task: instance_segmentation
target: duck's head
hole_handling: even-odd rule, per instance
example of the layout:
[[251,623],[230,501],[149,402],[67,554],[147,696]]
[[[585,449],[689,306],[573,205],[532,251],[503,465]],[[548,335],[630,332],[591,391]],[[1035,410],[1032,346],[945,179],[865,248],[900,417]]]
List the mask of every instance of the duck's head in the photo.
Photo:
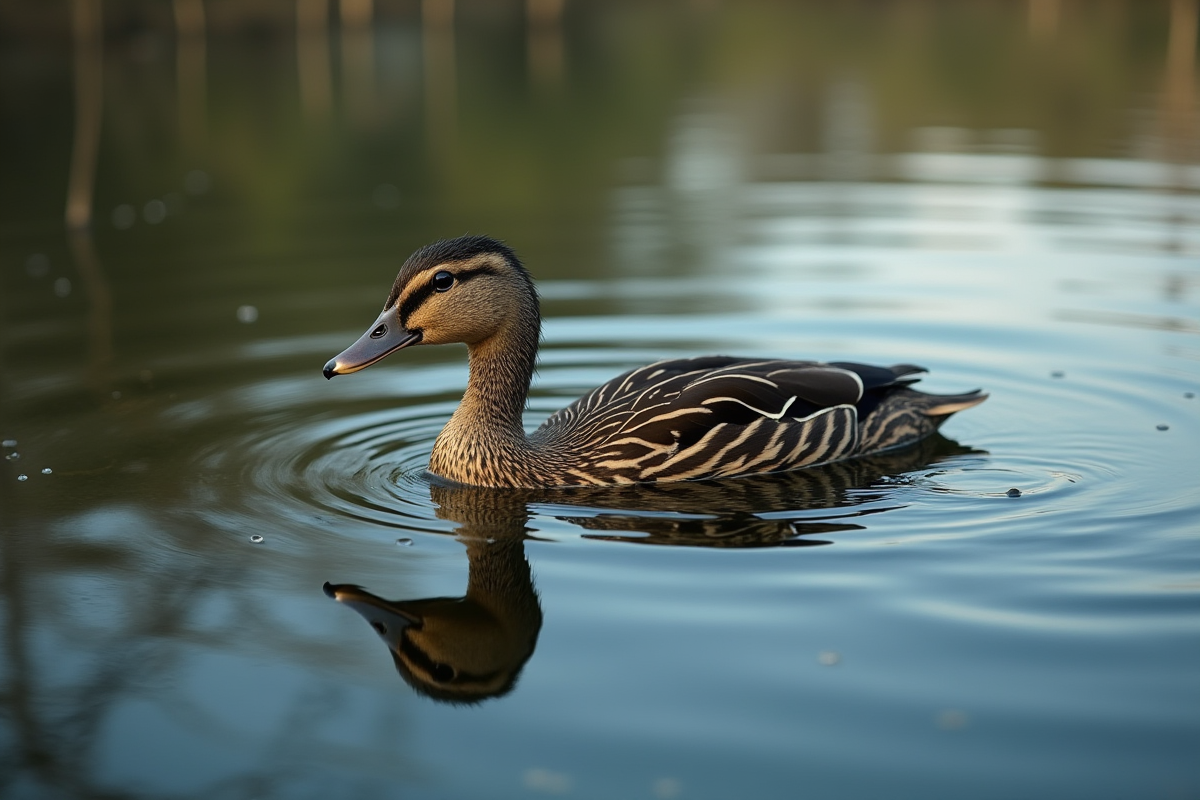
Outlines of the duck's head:
[[326,378],[359,371],[393,352],[411,345],[461,343],[474,346],[499,336],[529,339],[531,330],[535,349],[540,322],[534,283],[512,250],[502,242],[485,236],[466,236],[430,244],[414,252],[401,268],[380,315],[356,342],[325,365],[323,372]]

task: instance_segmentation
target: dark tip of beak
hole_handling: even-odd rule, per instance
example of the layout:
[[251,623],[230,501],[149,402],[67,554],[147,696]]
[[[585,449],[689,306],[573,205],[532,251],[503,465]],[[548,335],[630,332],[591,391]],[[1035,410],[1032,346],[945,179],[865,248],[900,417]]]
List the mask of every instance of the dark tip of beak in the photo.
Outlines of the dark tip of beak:
[[336,361],[329,361],[324,367],[322,372],[326,379],[330,379],[339,373],[335,372]]

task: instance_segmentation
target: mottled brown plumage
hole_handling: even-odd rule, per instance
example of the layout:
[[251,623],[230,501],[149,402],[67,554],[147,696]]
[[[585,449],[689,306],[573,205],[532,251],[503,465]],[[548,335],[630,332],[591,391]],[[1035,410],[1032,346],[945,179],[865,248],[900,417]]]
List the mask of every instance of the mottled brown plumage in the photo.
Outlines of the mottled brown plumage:
[[431,244],[415,252],[401,268],[383,311],[366,334],[324,367],[326,377],[358,371],[400,348],[418,344],[467,343],[471,373],[462,402],[434,443],[430,472],[461,484],[501,487],[608,485],[727,477],[795,469],[905,446],[932,434],[949,415],[984,401],[986,394],[930,395],[909,388],[923,368],[908,365],[881,367],[845,362],[762,360],[718,356],[662,361],[617,376],[552,416],[527,438],[521,420],[534,369],[540,332],[540,313],[533,281],[510,248],[488,237],[465,237]]

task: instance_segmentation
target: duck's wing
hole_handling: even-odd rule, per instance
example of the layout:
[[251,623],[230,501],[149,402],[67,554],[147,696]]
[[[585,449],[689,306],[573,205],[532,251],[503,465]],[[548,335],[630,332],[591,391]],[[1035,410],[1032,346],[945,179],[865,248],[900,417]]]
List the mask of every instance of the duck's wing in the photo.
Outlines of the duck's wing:
[[689,401],[743,402],[770,415],[771,402],[803,401],[793,410],[806,409],[805,414],[838,404],[853,403],[864,417],[889,393],[917,381],[913,376],[925,372],[924,368],[906,364],[884,367],[855,363],[782,360],[758,360],[726,356],[707,356],[687,359],[664,360],[626,372],[601,385],[547,419],[538,432],[582,426],[595,431],[597,426],[610,432],[626,427],[629,420],[639,414],[672,402],[686,408]]
[[542,429],[549,435],[560,432],[589,457],[583,474],[605,473],[636,481],[734,475],[783,469],[834,460],[852,454],[857,446],[857,404],[884,384],[898,382],[896,372],[858,365],[786,361],[763,361],[716,357],[664,362],[623,375],[564,410],[561,431],[553,431],[554,417]]
[[664,360],[628,371],[597,387],[547,419],[539,429],[538,434],[582,427],[593,429],[596,422],[604,423],[603,427],[610,430],[620,425],[628,415],[640,405],[649,403],[666,392],[678,393],[690,380],[736,364],[748,363],[748,359],[725,356],[707,356],[698,358]]

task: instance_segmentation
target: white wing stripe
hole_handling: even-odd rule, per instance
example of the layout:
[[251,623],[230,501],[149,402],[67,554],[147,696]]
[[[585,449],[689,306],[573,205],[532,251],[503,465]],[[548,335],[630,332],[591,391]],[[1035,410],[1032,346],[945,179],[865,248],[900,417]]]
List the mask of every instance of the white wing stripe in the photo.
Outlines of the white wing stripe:
[[702,401],[702,405],[707,405],[720,402],[734,402],[742,405],[748,408],[766,418],[779,421],[798,397],[793,395],[784,404],[780,411],[773,414],[753,406],[739,399],[732,397],[719,397],[709,398]]
[[858,388],[858,392],[855,403],[862,399],[865,390],[861,376],[852,371],[839,368],[833,368],[853,378]]

